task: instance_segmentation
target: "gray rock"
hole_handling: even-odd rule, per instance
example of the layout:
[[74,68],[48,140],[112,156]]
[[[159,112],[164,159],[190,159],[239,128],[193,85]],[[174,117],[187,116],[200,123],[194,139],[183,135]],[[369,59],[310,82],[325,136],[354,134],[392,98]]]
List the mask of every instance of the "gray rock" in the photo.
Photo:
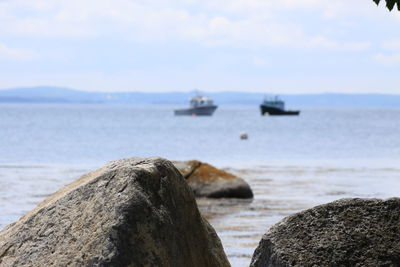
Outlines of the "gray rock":
[[244,199],[253,198],[253,193],[248,183],[242,179],[232,174],[205,163],[195,160],[190,161],[174,161],[173,163],[182,174],[197,197],[222,198],[242,198]]
[[344,199],[320,206],[289,216],[271,228],[262,239],[252,258],[251,266],[273,266],[277,267],[292,266],[400,266],[400,198],[393,198],[388,200],[368,199]]
[[0,266],[164,266],[230,266],[228,262],[220,241],[214,230],[199,213],[193,194],[180,174],[169,161],[157,158],[150,159],[127,159],[111,162],[103,167],[84,176],[63,188],[45,200],[18,221],[10,225],[0,233]]

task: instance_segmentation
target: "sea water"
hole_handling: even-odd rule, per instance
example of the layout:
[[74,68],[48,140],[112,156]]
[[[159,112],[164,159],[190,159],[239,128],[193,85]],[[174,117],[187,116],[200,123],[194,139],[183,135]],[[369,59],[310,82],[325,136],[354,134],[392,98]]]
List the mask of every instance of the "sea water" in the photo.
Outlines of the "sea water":
[[[348,108],[302,109],[300,116],[261,116],[257,106],[221,106],[212,117],[173,116],[173,106],[73,105],[38,104],[0,104],[0,229],[17,219],[50,194],[81,175],[102,165],[107,161],[128,157],[160,156],[173,160],[198,159],[227,169],[248,181],[254,192],[254,200],[220,200],[198,199],[199,208],[218,232],[228,256],[233,266],[247,266],[254,250],[262,236],[270,226],[286,216],[304,209],[345,197],[369,197],[384,198],[400,196],[400,109],[356,109]],[[244,141],[239,138],[244,131],[250,138]]]

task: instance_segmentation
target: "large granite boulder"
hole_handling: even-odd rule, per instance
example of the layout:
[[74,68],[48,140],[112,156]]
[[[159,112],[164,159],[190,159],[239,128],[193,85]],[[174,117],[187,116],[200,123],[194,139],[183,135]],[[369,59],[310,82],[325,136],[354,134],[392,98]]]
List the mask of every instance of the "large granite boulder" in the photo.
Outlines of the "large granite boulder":
[[393,198],[388,200],[368,199],[343,199],[327,204],[318,206],[293,215],[286,218],[271,228],[262,239],[252,258],[251,266],[273,266],[277,267],[292,266],[400,266],[400,198]]
[[111,162],[103,167],[84,176],[63,188],[45,200],[18,221],[10,225],[0,233],[0,266],[172,266],[230,266],[219,239],[213,229],[199,213],[193,194],[180,174],[170,162],[159,158],[150,159],[127,159]]
[[248,183],[242,179],[232,174],[205,163],[195,160],[190,161],[174,161],[173,163],[181,173],[186,180],[196,196],[200,197],[219,198],[245,198],[243,199],[253,198],[253,193]]

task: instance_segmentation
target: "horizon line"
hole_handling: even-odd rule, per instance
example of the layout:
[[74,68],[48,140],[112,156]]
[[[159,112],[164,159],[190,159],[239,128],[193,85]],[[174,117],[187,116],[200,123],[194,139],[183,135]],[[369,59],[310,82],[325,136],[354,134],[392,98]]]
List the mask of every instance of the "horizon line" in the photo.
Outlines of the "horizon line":
[[106,94],[111,93],[109,94],[116,93],[129,93],[152,94],[160,94],[181,93],[185,94],[190,93],[197,91],[203,92],[209,94],[209,93],[213,94],[224,93],[239,93],[254,94],[277,95],[332,95],[336,94],[341,95],[400,95],[400,93],[393,93],[371,92],[319,92],[291,93],[275,93],[271,92],[251,91],[230,90],[216,91],[199,90],[195,89],[184,91],[151,91],[149,92],[137,90],[131,91],[95,91],[80,89],[70,87],[47,85],[36,85],[34,86],[24,86],[16,87],[0,88],[0,92],[3,91],[21,89],[50,88],[48,89],[54,88],[75,91],[89,93],[99,93]]

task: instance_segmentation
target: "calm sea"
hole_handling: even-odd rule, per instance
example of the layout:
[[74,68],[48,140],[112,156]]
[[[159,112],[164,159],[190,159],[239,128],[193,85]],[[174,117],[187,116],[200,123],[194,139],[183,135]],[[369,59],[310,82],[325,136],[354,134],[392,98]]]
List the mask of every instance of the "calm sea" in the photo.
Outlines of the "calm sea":
[[[372,197],[385,198],[400,195],[400,109],[303,109],[300,116],[273,117],[260,115],[258,107],[240,106],[221,106],[212,117],[174,117],[172,106],[135,106],[22,104],[0,104],[0,229],[34,207],[40,201],[63,185],[111,160],[127,157],[161,156],[173,160],[199,159],[234,172],[248,181],[254,190],[255,197],[253,201],[198,199],[200,208],[219,234],[233,266],[247,266],[255,247],[267,229],[285,216],[303,209],[344,197]],[[249,136],[249,140],[240,140],[239,135],[245,131]]]

